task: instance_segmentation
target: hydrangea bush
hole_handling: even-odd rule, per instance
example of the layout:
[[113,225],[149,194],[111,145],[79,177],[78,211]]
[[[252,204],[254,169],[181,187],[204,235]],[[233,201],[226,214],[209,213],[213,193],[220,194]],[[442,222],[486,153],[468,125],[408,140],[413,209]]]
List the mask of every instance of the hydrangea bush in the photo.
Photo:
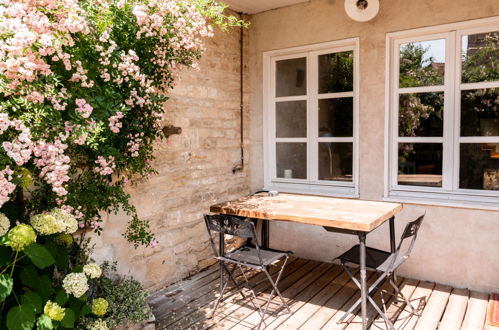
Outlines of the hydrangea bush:
[[224,27],[245,24],[235,17],[223,14],[225,7],[210,0],[0,0],[0,309],[0,329],[6,326],[13,329],[76,327],[80,319],[85,319],[87,325],[97,329],[107,328],[104,317],[108,304],[104,297],[95,297],[92,293],[92,286],[102,274],[98,264],[81,264],[79,257],[82,248],[72,237],[79,237],[81,243],[87,230],[102,231],[101,215],[122,210],[128,215],[128,226],[124,236],[136,246],[141,244],[153,247],[157,244],[147,222],[140,219],[125,190],[125,186],[154,173],[151,162],[154,158],[154,141],[162,136],[164,104],[178,74],[184,67],[195,67],[203,51],[203,40],[213,35],[212,25]]

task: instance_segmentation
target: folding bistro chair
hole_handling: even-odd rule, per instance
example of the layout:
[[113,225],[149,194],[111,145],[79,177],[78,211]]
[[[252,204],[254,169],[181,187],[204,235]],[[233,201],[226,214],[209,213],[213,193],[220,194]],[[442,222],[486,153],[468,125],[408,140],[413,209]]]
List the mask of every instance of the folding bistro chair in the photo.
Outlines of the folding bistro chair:
[[[243,218],[227,215],[205,215],[204,217],[210,238],[210,242],[216,259],[219,260],[220,268],[220,295],[213,310],[212,317],[215,313],[219,304],[223,299],[223,295],[230,280],[240,292],[245,299],[241,286],[235,280],[233,275],[236,269],[239,269],[245,280],[245,287],[250,290],[253,298],[256,302],[256,295],[249,282],[244,272],[243,267],[247,267],[264,273],[271,284],[273,288],[263,310],[251,300],[261,317],[257,330],[261,326],[271,301],[275,293],[279,296],[283,306],[290,312],[289,308],[277,287],[286,264],[289,257],[289,252],[266,249],[261,249],[259,246],[254,222],[247,218]],[[240,237],[247,239],[247,243],[240,247],[227,252],[224,251],[224,234]],[[283,258],[285,258],[275,281],[272,278],[268,271],[268,267]],[[218,232],[220,237],[219,247],[217,251],[212,232]],[[226,264],[233,264],[232,269]],[[223,278],[225,273],[228,278]],[[250,241],[254,241],[254,245],[250,243]]]
[[[371,293],[387,279],[394,290],[395,295],[399,295],[410,308],[414,315],[420,316],[416,309],[402,293],[398,287],[395,273],[398,267],[402,265],[409,257],[415,243],[419,229],[425,216],[424,214],[415,220],[407,224],[396,249],[393,253],[377,249],[366,247],[366,268],[373,270],[380,274],[376,281],[370,286],[367,292],[367,299],[373,306],[386,323],[390,329],[395,329],[393,325],[386,314],[386,308],[383,301],[383,312],[377,305],[371,297]],[[342,266],[356,285],[360,288],[360,284],[346,264],[354,264],[359,265],[359,258],[360,254],[359,245],[356,245],[346,252],[334,260],[339,260]],[[339,324],[344,321],[347,316],[359,306],[361,301],[359,298],[338,321]],[[400,252],[403,243],[407,238],[412,238],[407,248],[404,253]]]

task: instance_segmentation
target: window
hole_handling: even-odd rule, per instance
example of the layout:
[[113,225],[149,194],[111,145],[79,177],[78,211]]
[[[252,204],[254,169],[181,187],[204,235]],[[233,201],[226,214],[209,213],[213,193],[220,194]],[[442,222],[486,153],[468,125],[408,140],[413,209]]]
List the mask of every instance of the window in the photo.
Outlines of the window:
[[265,188],[289,192],[305,192],[335,195],[353,196],[358,194],[357,187],[357,164],[358,154],[357,131],[358,123],[357,70],[358,42],[357,38],[341,41],[264,53],[264,86]]
[[499,202],[499,18],[494,18],[471,22],[397,33],[387,35],[387,44],[390,50],[389,85],[388,101],[390,120],[387,187],[386,195],[392,197],[434,198],[443,200],[494,203]]

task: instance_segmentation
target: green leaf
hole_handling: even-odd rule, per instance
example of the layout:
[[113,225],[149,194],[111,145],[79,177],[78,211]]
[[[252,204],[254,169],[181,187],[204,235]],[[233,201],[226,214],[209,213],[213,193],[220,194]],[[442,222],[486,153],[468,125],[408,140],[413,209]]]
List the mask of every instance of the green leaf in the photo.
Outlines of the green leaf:
[[36,268],[34,266],[30,265],[29,265],[21,271],[20,276],[21,281],[23,285],[27,286],[34,289],[38,286],[39,279]]
[[61,290],[59,290],[56,295],[55,302],[61,306],[64,306],[68,300],[69,296],[65,291]]
[[48,242],[45,246],[51,255],[54,257],[56,266],[61,270],[65,270],[67,266],[69,258],[69,252],[67,248],[62,246],[60,246],[52,242]]
[[34,327],[35,323],[35,314],[32,309],[28,306],[23,305],[19,305],[14,307],[10,309],[7,315],[7,327],[11,330],[30,330]]
[[51,281],[48,276],[49,275],[44,275],[40,277],[39,276],[38,282],[35,288],[38,293],[39,293],[43,300],[48,300],[50,296],[54,293],[54,289],[52,288]]
[[54,264],[55,260],[46,248],[36,243],[33,243],[24,249],[24,252],[38,268],[42,269]]
[[84,305],[81,310],[80,315],[85,316],[83,315],[87,315],[91,313],[91,307],[88,305]]
[[54,327],[52,321],[47,315],[43,314],[38,318],[37,325],[37,330],[47,330],[54,329]]
[[67,308],[65,310],[65,315],[63,319],[61,321],[61,325],[66,328],[74,328],[75,316],[74,312],[71,309]]
[[5,274],[0,274],[0,302],[3,301],[11,294],[13,286],[13,280],[9,275]]
[[35,312],[36,313],[41,313],[42,311],[42,299],[37,293],[30,291],[21,296],[21,304],[26,306],[30,306]]
[[5,246],[0,246],[0,267],[3,267],[7,265],[11,259],[12,254],[12,250],[9,248]]

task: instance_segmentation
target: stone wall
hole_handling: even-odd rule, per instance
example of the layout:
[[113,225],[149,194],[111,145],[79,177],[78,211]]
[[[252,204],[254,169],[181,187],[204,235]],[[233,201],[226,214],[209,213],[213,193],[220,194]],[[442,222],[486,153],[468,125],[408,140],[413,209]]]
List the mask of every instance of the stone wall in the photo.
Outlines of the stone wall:
[[[94,240],[96,244],[94,256],[98,261],[117,260],[119,273],[131,275],[143,283],[146,288],[154,290],[183,278],[210,264],[212,253],[202,215],[209,211],[209,206],[215,203],[236,198],[249,192],[247,169],[233,174],[232,168],[240,164],[240,28],[234,28],[224,32],[217,30],[213,39],[207,40],[207,49],[200,63],[200,70],[187,70],[182,72],[170,99],[165,105],[167,112],[165,123],[183,128],[182,133],[157,143],[157,158],[154,164],[159,173],[135,187],[128,188],[132,198],[132,203],[136,206],[140,216],[150,221],[159,243],[155,249],[141,247],[135,250],[121,236],[126,226],[126,218],[122,214],[109,216],[105,222],[103,236]],[[245,108],[243,121],[248,125],[248,114]],[[249,96],[245,90],[246,105]],[[245,149],[245,156],[248,161],[248,153]],[[249,49],[246,41],[245,49]]]

